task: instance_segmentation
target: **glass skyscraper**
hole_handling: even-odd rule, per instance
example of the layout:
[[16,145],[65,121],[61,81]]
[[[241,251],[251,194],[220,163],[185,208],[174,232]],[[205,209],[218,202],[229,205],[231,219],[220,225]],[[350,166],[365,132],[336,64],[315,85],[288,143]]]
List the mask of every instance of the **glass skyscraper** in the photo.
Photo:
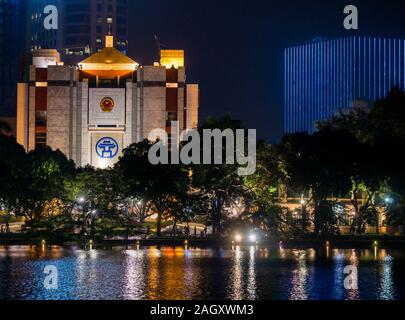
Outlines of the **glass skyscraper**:
[[357,37],[353,36],[331,40],[317,39],[310,43],[285,49],[284,54],[284,73],[285,77],[284,106],[284,133],[306,132],[313,133],[316,129],[316,122],[330,118],[339,110],[348,109],[357,101],[365,101],[370,103],[377,99],[385,97],[393,86],[399,86],[405,89],[405,40],[397,39],[370,37]]
[[0,0],[0,116],[4,116],[6,117],[15,115],[16,101],[16,88],[19,77],[19,63],[20,55],[24,50],[24,0]]

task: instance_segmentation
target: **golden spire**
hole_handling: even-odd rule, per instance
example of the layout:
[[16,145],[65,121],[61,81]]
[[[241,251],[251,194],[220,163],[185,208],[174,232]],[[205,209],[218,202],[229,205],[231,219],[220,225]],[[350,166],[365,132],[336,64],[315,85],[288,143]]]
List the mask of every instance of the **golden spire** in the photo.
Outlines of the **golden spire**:
[[114,38],[112,34],[111,33],[112,18],[108,18],[107,20],[108,26],[108,34],[106,36],[105,40],[105,44],[106,48],[113,48],[114,46]]

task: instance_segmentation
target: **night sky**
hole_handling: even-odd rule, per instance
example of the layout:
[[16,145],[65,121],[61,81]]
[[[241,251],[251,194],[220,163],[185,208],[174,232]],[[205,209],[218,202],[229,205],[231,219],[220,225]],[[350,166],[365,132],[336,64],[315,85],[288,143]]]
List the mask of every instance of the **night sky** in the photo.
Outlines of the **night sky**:
[[[200,83],[201,94],[200,117],[217,116],[229,113],[235,118],[241,119],[245,127],[258,130],[259,138],[272,142],[278,141],[282,134],[283,104],[283,48],[309,41],[318,36],[330,38],[353,35],[366,36],[393,36],[405,38],[405,3],[401,0],[365,0],[361,1],[319,0],[271,0],[265,1],[249,0],[130,0],[130,50],[129,55],[142,64],[150,64],[157,60],[157,45],[153,35],[158,34],[162,43],[169,49],[185,49],[188,83]],[[343,8],[350,4],[357,5],[359,12],[359,31],[348,31],[343,28]]]

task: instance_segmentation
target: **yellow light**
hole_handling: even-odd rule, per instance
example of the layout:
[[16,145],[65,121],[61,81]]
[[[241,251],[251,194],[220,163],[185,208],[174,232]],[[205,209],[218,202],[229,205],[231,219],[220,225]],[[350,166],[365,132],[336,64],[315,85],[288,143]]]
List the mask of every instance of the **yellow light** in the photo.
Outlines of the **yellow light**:
[[166,87],[169,88],[178,88],[178,83],[166,83]]
[[374,246],[378,246],[378,241],[374,241]]
[[114,37],[111,35],[107,35],[105,39],[106,44],[106,48],[107,47],[111,48],[114,47]]
[[188,240],[185,240],[184,243],[186,245],[190,244],[189,243]]
[[184,67],[184,50],[161,50],[160,55],[161,55],[160,64],[168,69],[172,68],[173,67],[177,69],[180,67]]
[[236,234],[238,235],[235,235],[235,241],[237,242],[241,242],[243,238],[242,237],[240,234]]

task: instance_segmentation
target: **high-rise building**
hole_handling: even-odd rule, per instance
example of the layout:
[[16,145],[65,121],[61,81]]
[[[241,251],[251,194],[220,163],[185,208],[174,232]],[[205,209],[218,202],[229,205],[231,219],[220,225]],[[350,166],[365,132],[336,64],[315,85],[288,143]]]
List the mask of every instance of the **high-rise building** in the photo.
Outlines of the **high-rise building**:
[[20,53],[24,51],[24,0],[0,0],[0,115],[5,116],[11,116],[15,115],[16,99],[16,85],[18,81],[19,73],[19,61]]
[[[57,49],[61,54],[66,63],[76,63],[80,61],[85,57],[100,50],[105,46],[104,39],[104,35],[109,31],[114,37],[115,41],[114,46],[126,55],[128,44],[128,0],[28,0],[27,10],[28,12],[28,26],[27,38],[28,46],[31,50],[40,49]],[[43,24],[45,16],[44,9],[46,5],[55,5],[58,9],[58,30],[46,30]]]
[[49,30],[45,29],[44,24],[44,19],[46,15],[44,13],[45,6],[52,5],[58,8],[58,26],[61,19],[61,14],[62,0],[26,0],[27,2],[26,6],[27,14],[26,26],[27,30],[26,35],[27,47],[29,51],[43,48],[45,49],[56,48],[60,49],[62,44],[62,33],[60,28],[56,30]]
[[108,35],[105,39],[105,47],[82,61],[76,66],[63,64],[57,51],[53,49],[33,50],[33,63],[30,69],[29,83],[19,83],[18,88],[17,139],[28,151],[46,145],[63,152],[79,166],[91,165],[98,168],[104,168],[114,165],[124,149],[133,143],[148,139],[151,131],[159,129],[171,132],[172,121],[177,121],[179,131],[194,128],[198,125],[199,92],[198,85],[185,83],[184,50],[161,50],[161,62],[157,62],[152,66],[141,66],[134,60],[114,48],[114,36]]
[[319,40],[306,44],[285,49],[284,54],[284,73],[285,77],[284,106],[284,130],[286,134],[297,132],[314,132],[318,121],[330,118],[339,110],[343,110],[358,105],[357,101],[373,102],[377,99],[385,97],[393,86],[405,87],[405,40],[370,37],[354,37],[349,37],[331,40]]

